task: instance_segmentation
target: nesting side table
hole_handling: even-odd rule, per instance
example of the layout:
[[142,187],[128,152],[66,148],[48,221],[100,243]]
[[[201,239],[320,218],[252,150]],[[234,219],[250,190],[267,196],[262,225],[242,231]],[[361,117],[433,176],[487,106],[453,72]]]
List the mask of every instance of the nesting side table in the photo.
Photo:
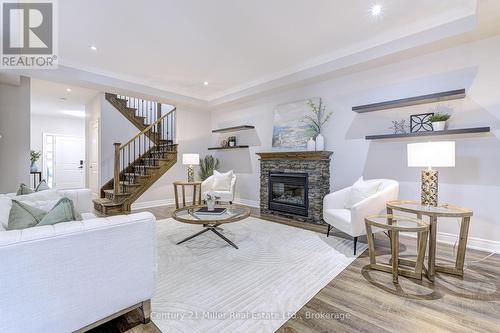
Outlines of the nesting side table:
[[[448,204],[441,204],[436,207],[423,205],[419,201],[398,200],[387,203],[387,214],[392,215],[394,211],[398,211],[416,214],[417,219],[421,219],[423,215],[429,217],[429,249],[427,271],[427,276],[430,281],[434,281],[436,271],[439,272],[463,276],[467,241],[470,219],[473,214],[472,210]],[[437,223],[439,217],[461,218],[460,233],[457,254],[454,266],[436,265],[436,245]]]
[[[429,229],[429,224],[421,220],[408,217],[389,215],[376,215],[365,217],[365,223],[368,242],[370,261],[370,268],[373,269],[388,272],[392,272],[394,283],[398,283],[398,275],[406,276],[411,278],[422,279],[423,264],[426,250],[426,246]],[[399,259],[399,232],[416,232],[418,236],[417,257],[413,270],[398,267],[400,263],[403,264],[403,260]],[[391,235],[391,250],[392,256],[391,261],[391,265],[378,263],[376,261],[372,226],[384,230],[388,230]]]

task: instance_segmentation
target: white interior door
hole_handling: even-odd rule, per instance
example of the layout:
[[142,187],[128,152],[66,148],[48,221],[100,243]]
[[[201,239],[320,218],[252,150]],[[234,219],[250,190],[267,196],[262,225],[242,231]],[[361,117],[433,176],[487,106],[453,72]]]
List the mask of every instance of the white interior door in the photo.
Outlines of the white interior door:
[[96,121],[91,123],[91,134],[90,132],[91,137],[90,154],[89,177],[89,187],[95,196],[99,196],[99,190],[100,192],[99,183],[99,127],[99,123],[96,119]]
[[59,136],[55,136],[55,149],[54,153],[55,157],[54,178],[54,188],[60,189],[83,188],[85,179],[85,168],[84,164],[85,158],[85,140],[81,137]]

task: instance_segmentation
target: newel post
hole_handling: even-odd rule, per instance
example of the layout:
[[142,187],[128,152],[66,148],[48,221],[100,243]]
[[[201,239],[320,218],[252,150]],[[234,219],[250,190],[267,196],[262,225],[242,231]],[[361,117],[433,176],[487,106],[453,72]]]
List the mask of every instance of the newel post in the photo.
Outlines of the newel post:
[[114,143],[115,152],[114,153],[114,194],[117,195],[119,191],[120,185],[120,149],[121,143]]

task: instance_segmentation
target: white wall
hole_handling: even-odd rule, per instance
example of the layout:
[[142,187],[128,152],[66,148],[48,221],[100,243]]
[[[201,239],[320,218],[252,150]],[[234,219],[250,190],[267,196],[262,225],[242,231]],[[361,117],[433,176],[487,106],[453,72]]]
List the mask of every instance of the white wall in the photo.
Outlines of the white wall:
[[[334,115],[324,130],[326,149],[334,152],[331,167],[331,189],[336,190],[351,184],[361,175],[367,178],[394,178],[401,182],[401,198],[416,200],[419,196],[419,169],[406,167],[406,143],[424,141],[429,139],[366,141],[364,135],[390,133],[391,120],[408,119],[411,114],[426,112],[436,104],[424,105],[359,115],[351,111],[352,106],[461,88],[467,88],[467,99],[439,104],[451,108],[453,116],[450,127],[491,126],[492,134],[440,138],[439,140],[455,140],[457,144],[457,155],[456,168],[440,170],[440,200],[474,209],[474,217],[471,224],[470,235],[478,244],[483,240],[500,242],[500,218],[495,208],[500,197],[500,174],[497,169],[500,162],[500,143],[498,139],[500,119],[500,37],[494,37],[453,48],[347,76],[331,79],[240,103],[218,108],[212,112],[212,128],[249,124],[257,126],[255,131],[241,132],[238,136],[241,144],[250,142],[252,146],[249,150],[228,151],[215,153],[221,161],[221,169],[234,169],[238,174],[237,197],[250,202],[259,202],[259,162],[255,152],[270,151],[274,108],[279,104],[317,96],[322,97]],[[454,221],[445,221],[439,224],[441,235],[458,233],[458,224]],[[217,144],[221,136],[213,134],[211,144]]]
[[[43,134],[45,133],[80,137],[85,138],[85,118],[56,117],[33,114],[31,116],[31,131],[30,146],[32,150],[43,152]],[[43,154],[37,164],[41,170],[43,166]]]
[[21,77],[19,86],[8,85],[0,83],[0,135],[2,135],[0,142],[0,193],[13,192],[17,190],[20,182],[29,184],[30,148],[30,79],[26,77]]

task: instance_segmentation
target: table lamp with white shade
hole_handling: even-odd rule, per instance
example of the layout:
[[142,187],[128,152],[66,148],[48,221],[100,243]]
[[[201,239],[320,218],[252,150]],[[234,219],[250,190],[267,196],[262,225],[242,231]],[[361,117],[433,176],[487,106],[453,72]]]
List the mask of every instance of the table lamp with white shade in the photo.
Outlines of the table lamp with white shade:
[[421,189],[421,205],[437,206],[438,202],[438,171],[431,168],[436,167],[455,167],[455,142],[451,141],[442,141],[440,142],[412,143],[407,145],[407,151],[408,167],[424,167],[428,169],[422,170]]
[[194,165],[199,165],[199,154],[183,154],[182,159],[183,166],[184,165],[188,165],[188,182],[194,182]]

